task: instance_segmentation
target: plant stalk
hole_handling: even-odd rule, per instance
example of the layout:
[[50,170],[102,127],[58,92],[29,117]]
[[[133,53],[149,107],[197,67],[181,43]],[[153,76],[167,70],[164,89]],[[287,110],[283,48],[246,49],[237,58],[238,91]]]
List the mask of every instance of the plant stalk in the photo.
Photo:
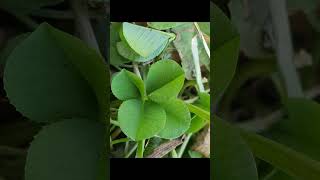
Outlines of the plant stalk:
[[186,137],[182,145],[181,146],[179,151],[177,155],[178,158],[181,158],[190,140],[192,135],[193,135],[193,133],[189,133]]
[[198,42],[197,36],[196,36],[192,38],[192,43],[191,41],[192,49],[193,59],[195,67],[196,79],[197,85],[198,83],[199,90],[200,92],[204,92],[205,91],[202,81],[201,71],[199,57],[198,44],[197,40]]
[[142,140],[138,142],[138,148],[137,146],[138,150],[137,148],[136,158],[143,158],[144,150],[145,140]]

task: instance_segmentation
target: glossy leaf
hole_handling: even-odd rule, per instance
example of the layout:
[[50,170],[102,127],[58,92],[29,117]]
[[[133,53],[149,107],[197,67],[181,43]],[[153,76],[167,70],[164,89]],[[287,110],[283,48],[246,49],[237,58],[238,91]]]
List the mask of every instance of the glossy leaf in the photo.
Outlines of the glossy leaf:
[[8,58],[4,74],[4,84],[7,95],[11,103],[22,113],[27,117],[38,122],[48,122],[55,121],[59,119],[74,117],[85,117],[89,119],[93,119],[104,118],[107,110],[108,98],[106,95],[108,88],[108,83],[106,70],[102,58],[94,50],[89,48],[81,41],[75,38],[44,23],[37,28],[29,37],[16,47]]
[[217,6],[211,3],[210,10],[212,22],[211,23],[211,34],[213,38],[213,41],[211,49],[213,56],[213,70],[211,74],[211,78],[213,89],[213,104],[217,104],[216,103],[229,84],[234,75],[237,63],[239,50],[239,44],[240,42],[239,35],[236,31],[235,27],[231,23],[229,20]]
[[113,79],[112,80],[111,88],[113,93],[117,98],[121,100],[125,100],[137,98],[144,98],[145,96],[145,89],[143,81],[136,75],[133,73],[124,69],[122,71],[115,75]]
[[150,138],[157,134],[164,128],[166,121],[166,114],[164,109],[159,105],[150,101],[146,101],[144,102],[140,100],[136,99],[132,99],[124,102],[121,105],[118,112],[118,120],[120,124],[121,129],[127,136],[136,141]]
[[165,30],[179,26],[185,24],[184,22],[148,22],[148,26],[149,26],[155,29],[161,30]]
[[177,96],[180,91],[181,90],[184,83],[184,73],[182,69],[179,65],[179,64],[172,60],[161,60],[153,64],[149,70],[146,81],[146,89],[147,93],[150,98],[151,99],[156,102],[160,102],[166,101]]
[[[155,53],[156,50],[160,54],[163,50],[165,46],[164,45],[168,44],[171,40],[175,38],[175,35],[173,34],[168,33],[148,28],[124,22],[122,30],[123,36],[130,47],[137,53],[143,57],[148,57]],[[158,50],[161,46],[163,49]]]
[[214,117],[213,124],[213,136],[214,148],[212,153],[214,157],[213,162],[213,179],[234,180],[258,180],[258,175],[254,157],[250,149],[239,133],[233,128],[225,122],[217,117]]
[[185,104],[182,100],[177,99],[173,99],[165,103],[161,104],[164,109],[166,113],[166,122],[165,126],[160,132],[158,135],[163,138],[168,139],[172,139],[177,138],[186,132],[190,125],[191,120],[190,113],[187,106]]
[[25,180],[68,180],[72,179],[83,180],[92,180],[97,178],[98,172],[98,167],[100,155],[104,152],[104,143],[103,139],[105,132],[105,126],[100,122],[83,119],[69,119],[54,123],[48,126],[45,126],[35,138],[30,147],[28,153],[25,171]]

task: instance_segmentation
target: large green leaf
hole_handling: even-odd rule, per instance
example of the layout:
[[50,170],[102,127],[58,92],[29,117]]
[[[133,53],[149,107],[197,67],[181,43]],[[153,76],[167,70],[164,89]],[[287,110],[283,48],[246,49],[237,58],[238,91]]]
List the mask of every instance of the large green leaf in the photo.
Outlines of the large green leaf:
[[146,81],[146,90],[148,95],[153,101],[160,102],[167,101],[167,100],[177,96],[182,88],[182,87],[184,83],[184,73],[182,69],[179,64],[172,60],[161,60],[152,65],[148,73]]
[[27,2],[24,0],[1,0],[0,3],[0,8],[17,14],[25,14],[30,12],[34,10],[40,9],[41,7],[53,5],[63,2],[65,0],[28,0]]
[[249,148],[246,143],[238,132],[225,122],[217,117],[215,117],[213,121],[213,141],[214,145],[213,152],[213,179],[220,180],[258,180],[258,176],[254,158]]
[[108,66],[103,58],[96,50],[89,47],[81,40],[71,35],[57,29],[47,24],[43,24],[47,29],[47,30],[56,43],[56,46],[61,48],[64,53],[64,55],[81,74],[83,78],[87,81],[94,93],[95,93],[96,99],[99,105],[99,117],[102,121],[106,122],[107,115],[109,112],[109,84],[110,80]]
[[159,50],[157,50],[149,56],[147,57],[143,57],[138,54],[132,49],[129,46],[126,42],[125,42],[122,41],[117,43],[117,49],[120,55],[132,61],[139,62],[145,62],[155,58],[158,54],[159,56],[159,52],[163,50],[166,45],[167,44],[163,44],[163,46],[159,47]]
[[213,41],[211,49],[213,56],[213,70],[211,74],[211,78],[213,89],[213,104],[215,104],[221,96],[230,82],[234,75],[237,63],[238,56],[239,50],[239,42],[240,44],[239,34],[237,33],[235,28],[228,19],[218,7],[211,3],[210,10],[212,23],[211,21],[211,34],[213,38]]
[[15,107],[28,118],[40,122],[49,122],[64,118],[77,117],[84,117],[91,119],[105,118],[107,112],[108,100],[107,91],[108,93],[108,76],[102,59],[95,50],[89,48],[81,41],[44,23],[37,28],[29,37],[16,47],[8,58],[4,74],[4,83],[8,98]]
[[118,120],[120,124],[121,129],[127,136],[136,141],[145,139],[150,138],[157,134],[164,128],[166,121],[166,114],[164,109],[159,105],[150,101],[143,101],[136,99],[132,99],[124,102],[121,105],[118,112]]
[[117,98],[121,100],[125,100],[137,98],[141,98],[144,99],[145,95],[145,89],[143,81],[136,75],[133,73],[124,69],[122,71],[115,75],[113,79],[112,80],[111,88],[113,93]]
[[110,26],[110,60],[110,64],[116,66],[121,65],[125,63],[129,62],[129,60],[124,58],[125,57],[120,56],[117,49],[117,43],[121,40],[119,34],[121,27],[121,23],[116,22],[112,22]]
[[297,151],[304,153],[316,160],[320,162],[320,154],[319,156],[320,146],[319,140],[320,136],[320,121],[319,123],[320,115],[320,105],[312,100],[304,99],[294,98],[292,99],[288,99],[286,103],[287,111],[288,109],[289,118],[285,119],[282,119],[276,124],[267,132],[270,138],[276,141],[286,145],[292,148]]
[[156,29],[161,30],[165,30],[179,26],[185,24],[185,22],[148,22],[148,26],[149,26]]
[[[192,48],[191,43],[192,38],[198,33],[193,23],[187,23],[185,24],[172,29],[173,32],[177,34],[177,38],[173,41],[173,43],[177,50],[181,59],[181,63],[183,68],[185,72],[186,79],[190,80],[195,78],[194,77],[194,68],[195,70],[193,56],[191,48]],[[198,36],[199,46],[198,44],[199,53],[199,57],[201,65],[205,65],[205,66],[209,71],[210,69],[210,59],[206,53],[205,49],[202,43],[199,42],[203,41]]]
[[[148,57],[155,53],[157,50],[159,55],[162,52],[165,46],[163,46],[167,44],[176,37],[175,36],[174,34],[164,32],[152,29],[137,25],[129,23],[124,22],[123,24],[122,33],[124,38],[128,44],[135,52],[144,57]],[[163,49],[158,48],[163,47]]]
[[168,139],[172,139],[176,138],[180,136],[187,131],[188,127],[189,129],[191,119],[190,114],[188,108],[182,100],[177,99],[173,99],[161,104],[164,109],[165,109],[166,115],[166,122],[165,126],[162,130],[158,135],[163,138]]
[[67,120],[64,120],[50,125],[43,128],[31,144],[28,153],[25,171],[25,180],[68,180],[72,179],[83,180],[93,180],[97,178],[99,161],[100,156],[104,150],[104,142],[105,126],[100,122],[83,119],[71,119]]

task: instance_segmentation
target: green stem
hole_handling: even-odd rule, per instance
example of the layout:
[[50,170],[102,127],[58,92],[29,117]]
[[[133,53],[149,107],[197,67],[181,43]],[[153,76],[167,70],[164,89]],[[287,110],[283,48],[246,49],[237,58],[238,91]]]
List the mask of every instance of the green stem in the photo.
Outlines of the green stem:
[[192,135],[193,135],[193,133],[189,133],[191,134],[188,134],[186,138],[185,139],[185,140],[181,146],[179,151],[178,154],[178,158],[181,158],[186,148],[188,143],[189,143],[190,140]]
[[136,155],[136,158],[143,158],[144,150],[145,140],[142,140],[138,142],[138,147]]
[[194,24],[200,36],[205,49],[208,56],[210,59],[210,50],[206,42],[202,32],[197,22],[194,22]]
[[139,69],[138,64],[137,63],[133,63],[133,65],[134,73],[141,79],[142,79]]
[[120,138],[122,139],[118,139],[111,142],[112,146],[113,145],[120,143],[128,142],[131,140],[128,138]]
[[118,121],[113,121],[115,120],[110,119],[110,123],[114,125],[119,127],[120,125]]
[[171,152],[172,159],[173,158],[178,158],[178,155],[175,149],[174,148]]

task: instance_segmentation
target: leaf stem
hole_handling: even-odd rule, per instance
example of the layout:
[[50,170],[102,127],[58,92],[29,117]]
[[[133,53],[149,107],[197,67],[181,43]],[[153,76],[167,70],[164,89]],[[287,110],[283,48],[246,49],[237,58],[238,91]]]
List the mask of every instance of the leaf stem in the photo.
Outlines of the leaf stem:
[[141,79],[142,79],[139,69],[138,64],[134,62],[133,65],[133,69],[135,74]]
[[119,127],[120,126],[119,122],[114,120],[110,119],[110,123],[114,125]]
[[182,145],[181,146],[177,155],[178,158],[181,158],[186,148],[188,143],[189,143],[190,140],[192,135],[193,135],[193,133],[189,133],[186,137]]
[[196,81],[198,85],[199,89],[200,92],[204,92],[205,91],[204,87],[202,83],[202,79],[200,66],[199,57],[198,47],[198,43],[197,40],[198,42],[197,36],[194,36],[192,39],[192,40],[191,44],[192,48],[193,59],[195,67]]
[[172,159],[173,158],[178,158],[178,155],[175,149],[174,148],[171,152]]
[[143,158],[144,150],[145,140],[142,140],[138,142],[138,147],[136,155],[136,158]]
[[130,138],[122,138],[112,141],[111,145],[112,144],[113,145],[121,143],[123,143],[131,141]]

